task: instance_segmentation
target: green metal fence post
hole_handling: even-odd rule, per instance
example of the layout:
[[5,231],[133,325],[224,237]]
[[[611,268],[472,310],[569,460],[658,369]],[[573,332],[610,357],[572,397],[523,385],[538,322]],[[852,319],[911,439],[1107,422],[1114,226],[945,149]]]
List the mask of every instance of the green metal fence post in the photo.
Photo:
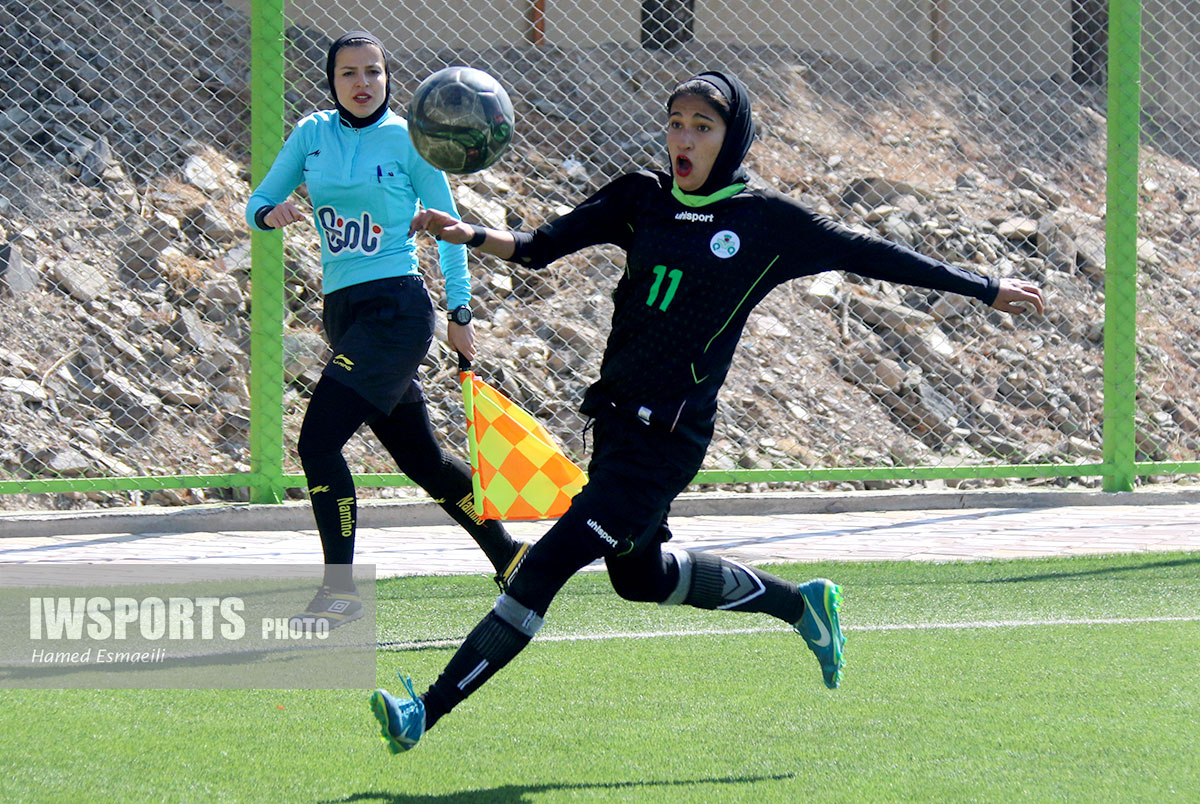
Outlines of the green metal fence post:
[[1138,192],[1141,64],[1141,0],[1111,0],[1109,8],[1106,259],[1105,290],[1103,450],[1105,469],[1102,487],[1107,491],[1131,491],[1134,487],[1136,468],[1136,356]]
[[[283,267],[283,243],[281,234],[254,232],[251,238],[251,288],[250,459],[252,472],[251,501],[260,503],[279,502],[284,497],[282,408],[284,292]],[[284,140],[284,0],[251,0],[251,174],[254,185],[263,179]]]

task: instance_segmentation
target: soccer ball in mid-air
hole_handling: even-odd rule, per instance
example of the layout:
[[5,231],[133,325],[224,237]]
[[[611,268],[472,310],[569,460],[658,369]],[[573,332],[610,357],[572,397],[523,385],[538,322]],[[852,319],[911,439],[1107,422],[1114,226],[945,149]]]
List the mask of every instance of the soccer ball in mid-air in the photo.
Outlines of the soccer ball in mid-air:
[[514,123],[513,106],[506,91],[496,79],[484,71],[464,66],[451,66],[433,73],[418,86],[409,104],[408,117],[409,133],[416,150],[430,164],[444,171],[457,174],[473,173],[492,165],[500,158],[511,142]]

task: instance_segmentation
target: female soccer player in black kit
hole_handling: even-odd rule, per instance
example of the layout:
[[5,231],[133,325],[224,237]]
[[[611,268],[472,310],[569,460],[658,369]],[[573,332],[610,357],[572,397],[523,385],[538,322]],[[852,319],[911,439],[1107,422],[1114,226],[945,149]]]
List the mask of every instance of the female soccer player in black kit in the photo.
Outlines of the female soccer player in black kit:
[[587,390],[580,411],[594,419],[594,445],[587,484],[575,497],[568,512],[531,548],[507,579],[506,591],[460,647],[436,682],[419,698],[406,678],[409,701],[377,689],[370,702],[392,753],[410,749],[432,725],[514,658],[536,634],[555,594],[576,571],[603,556],[615,591],[628,600],[770,614],[793,626],[816,655],[827,687],[836,688],[841,680],[844,640],[839,625],[840,588],[821,578],[798,586],[758,569],[699,551],[666,551],[668,506],[697,474],[713,432],[718,395],[749,312],[776,286],[787,280],[831,269],[975,297],[996,309],[1012,313],[1044,306],[1039,288],[1026,282],[986,278],[939,262],[889,242],[853,232],[771,189],[751,185],[741,164],[755,135],[748,93],[738,78],[708,71],[678,85],[668,100],[667,144],[672,174],[638,171],[614,180],[565,216],[530,233],[506,232],[469,225],[435,209],[417,213],[411,227],[536,269],[589,245],[611,243],[627,251],[627,266],[615,290],[613,319],[598,381]]

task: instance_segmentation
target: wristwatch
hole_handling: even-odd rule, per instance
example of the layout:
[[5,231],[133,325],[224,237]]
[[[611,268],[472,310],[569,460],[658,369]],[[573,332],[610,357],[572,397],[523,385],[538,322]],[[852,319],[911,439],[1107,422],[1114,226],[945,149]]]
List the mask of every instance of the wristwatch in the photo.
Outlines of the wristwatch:
[[473,317],[470,308],[464,304],[448,312],[448,320],[453,323],[464,326],[470,323]]

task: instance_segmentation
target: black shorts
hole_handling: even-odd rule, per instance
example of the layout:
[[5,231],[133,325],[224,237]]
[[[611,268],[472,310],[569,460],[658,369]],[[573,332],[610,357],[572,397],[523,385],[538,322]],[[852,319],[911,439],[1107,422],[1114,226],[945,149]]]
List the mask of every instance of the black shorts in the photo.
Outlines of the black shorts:
[[691,483],[701,466],[707,447],[677,433],[670,433],[617,414],[596,418],[593,428],[593,453],[588,466],[588,484],[573,498],[570,510],[563,518],[573,520],[570,524],[594,538],[601,556],[619,556],[635,554],[652,544],[668,540],[671,536],[666,521],[671,502]]
[[326,295],[322,322],[334,355],[323,371],[323,375],[350,387],[386,415],[398,404],[424,401],[417,372],[433,341],[436,321],[434,309],[421,276],[404,276],[371,281],[343,288]]

